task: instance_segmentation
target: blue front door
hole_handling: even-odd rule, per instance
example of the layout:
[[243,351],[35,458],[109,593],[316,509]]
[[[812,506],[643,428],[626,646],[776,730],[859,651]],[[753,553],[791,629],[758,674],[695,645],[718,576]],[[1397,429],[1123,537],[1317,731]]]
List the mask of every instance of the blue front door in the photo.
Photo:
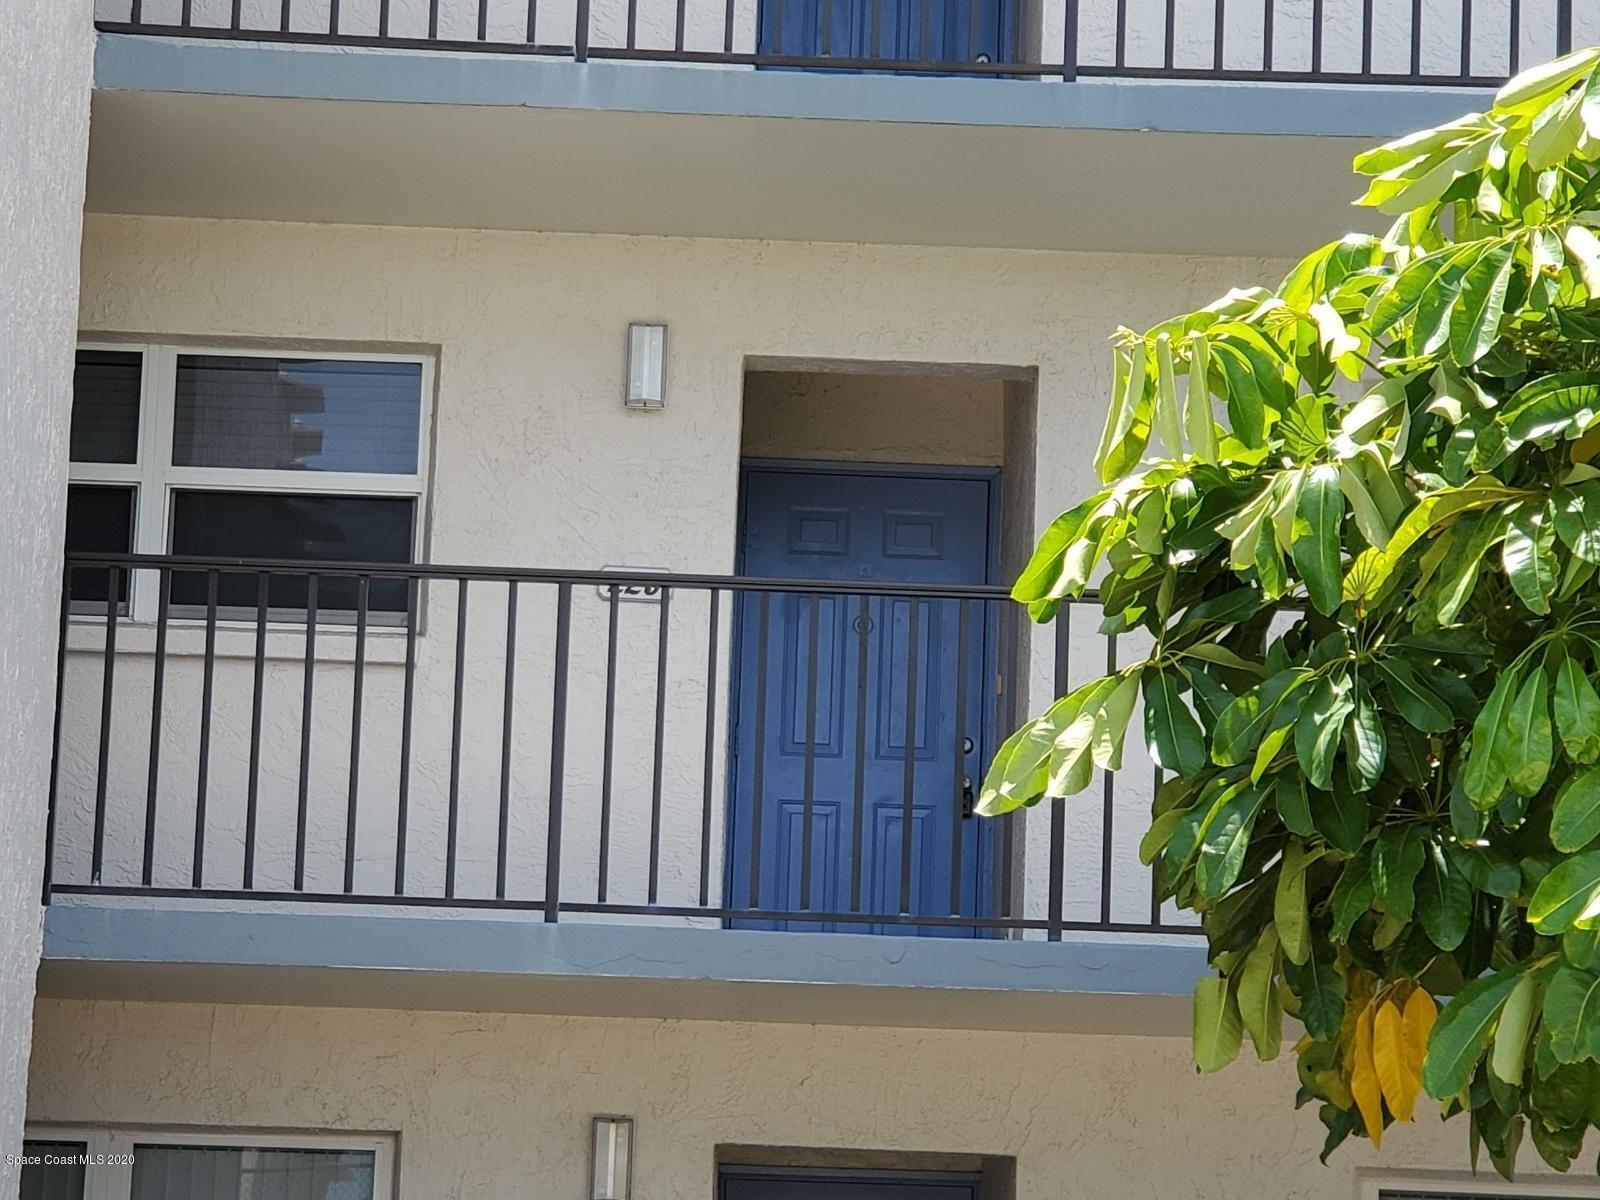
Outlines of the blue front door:
[[[744,596],[738,616],[734,793],[728,838],[730,906],[780,912],[988,916],[993,901],[987,824],[965,815],[965,793],[983,764],[991,734],[987,698],[992,696],[991,615],[982,602],[840,593],[774,593]],[[990,579],[993,478],[913,473],[878,474],[752,465],[745,475],[741,567],[745,576],[851,583],[982,585]],[[889,931],[890,923],[796,921],[758,923],[765,928]],[[971,929],[923,926],[922,931],[971,936]]]
[[761,0],[758,21],[758,53],[786,57],[829,57],[841,59],[875,59],[946,64],[1015,61],[1018,51],[1018,15],[1015,0]]
[[980,1180],[976,1175],[875,1171],[852,1173],[752,1168],[723,1168],[719,1176],[719,1200],[979,1200]]

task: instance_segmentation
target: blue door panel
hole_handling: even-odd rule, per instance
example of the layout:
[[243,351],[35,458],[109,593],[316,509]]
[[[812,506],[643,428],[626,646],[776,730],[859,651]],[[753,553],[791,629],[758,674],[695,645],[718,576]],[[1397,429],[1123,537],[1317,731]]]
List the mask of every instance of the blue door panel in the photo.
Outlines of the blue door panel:
[[[760,599],[746,595],[737,611],[734,791],[728,835],[730,906],[782,911],[849,912],[858,893],[863,913],[900,913],[908,732],[912,745],[910,912],[929,915],[962,915],[987,915],[994,899],[987,826],[963,816],[963,786],[981,768],[990,734],[983,682],[992,676],[989,624],[980,604],[970,604],[964,658],[959,635],[960,601],[772,592],[767,598],[764,638]],[[991,479],[861,474],[753,466],[746,475],[740,567],[746,575],[771,578],[976,585],[989,579]],[[868,922],[740,923],[754,927],[871,932],[897,927]],[[802,882],[807,830],[805,799],[808,769],[811,795],[809,896]],[[924,928],[921,932],[971,937],[971,930]],[[955,707],[964,672],[965,709]]]
[[765,55],[851,59],[876,59],[947,64],[970,62],[1009,63],[1018,58],[1019,12],[1015,0],[761,0],[758,16],[758,53]]

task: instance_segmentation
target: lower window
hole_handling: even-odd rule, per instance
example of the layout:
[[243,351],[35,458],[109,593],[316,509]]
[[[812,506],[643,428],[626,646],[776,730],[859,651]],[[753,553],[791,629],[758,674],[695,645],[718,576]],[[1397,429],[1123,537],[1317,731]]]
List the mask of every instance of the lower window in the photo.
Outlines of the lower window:
[[320,1135],[248,1135],[153,1131],[72,1131],[31,1134],[24,1142],[20,1200],[82,1200],[89,1196],[111,1200],[387,1200],[392,1194],[392,1144],[385,1138]]

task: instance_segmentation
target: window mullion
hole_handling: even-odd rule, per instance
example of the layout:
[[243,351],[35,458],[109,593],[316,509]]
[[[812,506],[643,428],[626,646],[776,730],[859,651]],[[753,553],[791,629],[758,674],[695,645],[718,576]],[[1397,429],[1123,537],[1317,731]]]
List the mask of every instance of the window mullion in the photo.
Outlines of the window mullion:
[[131,1154],[133,1142],[131,1137],[125,1134],[98,1131],[90,1134],[87,1143],[91,1164],[86,1170],[85,1200],[131,1200],[133,1171],[130,1165],[111,1162],[112,1156],[125,1156]]
[[[133,549],[137,553],[158,554],[166,551],[167,498],[164,475],[171,458],[172,397],[175,387],[176,352],[172,347],[151,346],[146,348],[145,369],[141,399],[140,482]],[[130,592],[132,616],[135,621],[151,622],[155,621],[158,590],[152,572],[140,572]]]

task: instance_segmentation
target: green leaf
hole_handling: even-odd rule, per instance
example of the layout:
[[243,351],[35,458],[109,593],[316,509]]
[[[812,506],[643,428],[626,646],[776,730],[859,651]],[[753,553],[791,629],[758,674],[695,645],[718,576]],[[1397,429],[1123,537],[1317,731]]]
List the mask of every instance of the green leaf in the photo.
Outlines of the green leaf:
[[1509,741],[1511,736],[1506,727],[1509,713],[1519,682],[1518,672],[1507,670],[1500,674],[1490,695],[1475,719],[1470,753],[1463,776],[1464,789],[1478,809],[1492,808],[1503,790],[1507,777],[1501,765],[1498,744],[1502,739]]
[[1210,347],[1210,361],[1222,380],[1221,393],[1225,401],[1232,432],[1246,448],[1254,448],[1263,445],[1266,404],[1255,370],[1243,351],[1233,341],[1214,341]]
[[1600,973],[1581,970],[1562,964],[1554,973],[1546,990],[1543,1008],[1544,1024],[1556,1059],[1563,1063],[1600,1058]]
[[1189,375],[1185,399],[1184,418],[1185,430],[1193,456],[1202,463],[1212,463],[1218,460],[1218,445],[1209,389],[1209,342],[1203,333],[1196,333],[1192,339]]
[[1297,506],[1292,557],[1313,604],[1320,613],[1331,614],[1337,611],[1341,602],[1342,576],[1340,540],[1344,506],[1339,467],[1323,465],[1312,469],[1302,486]]
[[1456,718],[1445,701],[1432,691],[1419,677],[1406,660],[1396,655],[1376,661],[1376,670],[1387,686],[1388,696],[1396,711],[1412,727],[1426,733],[1444,732],[1454,727]]
[[1273,924],[1268,922],[1239,970],[1237,993],[1242,1025],[1249,1035],[1259,1060],[1270,1061],[1279,1056],[1282,1040],[1283,1009],[1276,984],[1279,961],[1278,935]]
[[1514,261],[1515,244],[1509,241],[1487,251],[1464,276],[1458,310],[1452,318],[1449,338],[1451,357],[1462,367],[1470,366],[1483,356],[1497,338],[1511,280]]
[[1099,715],[1095,722],[1091,749],[1092,759],[1096,767],[1118,771],[1121,767],[1125,735],[1139,691],[1139,673],[1131,673],[1120,678],[1099,705]]
[[1294,964],[1304,964],[1309,957],[1311,932],[1307,896],[1307,868],[1323,854],[1319,851],[1308,853],[1298,840],[1293,840],[1286,849],[1275,892],[1273,918],[1284,955]]
[[1370,546],[1381,551],[1387,545],[1392,532],[1392,525],[1382,506],[1369,489],[1358,464],[1362,459],[1350,459],[1340,466],[1340,484],[1358,530]]
[[1302,837],[1312,836],[1315,832],[1304,777],[1297,772],[1290,771],[1279,774],[1274,783],[1274,802],[1281,821],[1290,832]]
[[1152,758],[1163,770],[1187,777],[1198,773],[1206,764],[1203,730],[1179,693],[1179,677],[1173,672],[1148,670],[1143,673],[1146,736]]
[[1333,964],[1330,947],[1314,938],[1311,942],[1311,952],[1303,965],[1290,964],[1285,968],[1291,975],[1291,981],[1300,996],[1300,1018],[1308,1033],[1318,1041],[1330,1041],[1337,1037],[1344,1017],[1346,997],[1346,980]]
[[1375,894],[1371,870],[1371,855],[1364,851],[1352,857],[1345,867],[1332,893],[1331,902],[1334,919],[1332,934],[1335,940],[1346,941],[1358,921],[1371,909]]
[[1312,786],[1324,790],[1331,787],[1334,759],[1339,742],[1342,722],[1355,707],[1347,686],[1323,677],[1315,683],[1297,722],[1295,735],[1296,755]]
[[1202,1073],[1215,1072],[1227,1066],[1236,1058],[1242,1045],[1243,1025],[1235,992],[1225,977],[1209,976],[1197,982],[1193,1003],[1193,1048],[1196,1065]]
[[1531,611],[1541,614],[1549,613],[1549,599],[1557,584],[1557,563],[1555,555],[1555,525],[1547,509],[1524,505],[1515,510],[1511,515],[1502,547],[1503,566],[1517,595]]
[[1372,862],[1375,902],[1384,912],[1400,921],[1409,921],[1414,913],[1416,879],[1424,864],[1425,854],[1422,840],[1415,827],[1390,825],[1382,830],[1375,844]]
[[1140,841],[1139,856],[1141,865],[1150,866],[1167,846],[1170,842],[1178,826],[1190,812],[1190,809],[1171,809],[1154,817]]
[[1331,792],[1316,792],[1311,799],[1312,818],[1315,828],[1333,847],[1346,853],[1354,853],[1360,846],[1368,830],[1368,809],[1365,797],[1340,785],[1340,781],[1336,781]]
[[1586,970],[1600,968],[1600,927],[1593,929],[1573,929],[1562,936],[1562,955],[1568,963],[1577,968]]
[[1266,794],[1264,789],[1245,786],[1241,783],[1225,792],[1216,805],[1206,826],[1195,871],[1197,883],[1203,895],[1216,898],[1227,891],[1237,879],[1250,844],[1250,836]]
[[1212,757],[1219,765],[1238,765],[1248,761],[1282,702],[1294,691],[1311,678],[1309,670],[1296,668],[1274,673],[1259,685],[1233,701],[1219,716],[1213,738]]
[[1556,794],[1549,835],[1555,848],[1566,853],[1577,852],[1600,835],[1600,767],[1592,767],[1569,778]]
[[1541,171],[1556,164],[1571,155],[1576,148],[1584,132],[1579,93],[1574,93],[1547,109],[1529,137],[1527,145],[1527,163],[1532,170]]
[[1521,978],[1521,968],[1512,968],[1467,984],[1443,1010],[1432,1032],[1422,1070],[1423,1087],[1433,1098],[1445,1100],[1457,1095],[1466,1087],[1485,1051],[1502,1007]]
[[1520,977],[1503,1006],[1494,1036],[1492,1053],[1489,1060],[1491,1072],[1504,1083],[1520,1087],[1524,1078],[1527,1044],[1533,1018],[1536,1010],[1537,980],[1534,973],[1528,972]]
[[1600,482],[1591,482],[1572,488],[1557,488],[1553,496],[1554,521],[1556,531],[1564,544],[1579,558],[1592,563],[1600,563]]
[[1377,782],[1383,771],[1387,750],[1386,738],[1378,712],[1368,695],[1362,693],[1357,698],[1345,730],[1346,757],[1352,788],[1359,792],[1370,790]]
[[1453,870],[1441,846],[1431,841],[1424,846],[1424,862],[1415,884],[1416,916],[1431,941],[1442,950],[1454,952],[1465,940],[1472,914],[1473,898],[1471,883],[1464,874]]
[[1600,409],[1600,377],[1589,371],[1568,371],[1540,377],[1525,385],[1510,398],[1499,418],[1512,442],[1518,444],[1561,435],[1575,437],[1591,425]]
[[1567,757],[1577,764],[1590,764],[1600,760],[1600,695],[1576,658],[1568,654],[1557,670],[1554,688],[1554,708],[1556,725]]
[[1121,477],[1136,464],[1148,441],[1150,431],[1149,404],[1150,385],[1147,350],[1142,338],[1129,349],[1115,351],[1113,397],[1094,464],[1100,479],[1109,482]]
[[1544,107],[1550,99],[1563,93],[1578,79],[1587,73],[1600,59],[1600,47],[1593,47],[1569,54],[1523,71],[1500,88],[1494,99],[1494,111],[1503,113],[1532,112]]
[[1526,680],[1506,713],[1506,726],[1495,742],[1496,765],[1518,795],[1532,797],[1542,788],[1551,766],[1553,752],[1548,683],[1544,671],[1536,669],[1529,672]]
[[1463,540],[1458,540],[1439,572],[1437,619],[1441,625],[1450,625],[1471,598],[1485,557],[1490,549],[1505,538],[1509,523],[1509,513],[1502,510],[1488,512],[1480,515],[1468,514],[1460,519],[1462,525],[1471,522],[1469,535]]
[[1177,390],[1177,379],[1170,337],[1165,332],[1157,337],[1156,354],[1157,363],[1155,396],[1153,410],[1153,428],[1171,458],[1181,458],[1183,454],[1182,423]]
[[1555,866],[1540,882],[1529,903],[1527,917],[1538,932],[1545,934],[1562,934],[1581,921],[1587,923],[1595,914],[1596,903],[1600,898],[1600,851],[1592,851],[1568,859]]

